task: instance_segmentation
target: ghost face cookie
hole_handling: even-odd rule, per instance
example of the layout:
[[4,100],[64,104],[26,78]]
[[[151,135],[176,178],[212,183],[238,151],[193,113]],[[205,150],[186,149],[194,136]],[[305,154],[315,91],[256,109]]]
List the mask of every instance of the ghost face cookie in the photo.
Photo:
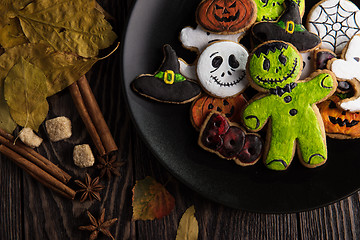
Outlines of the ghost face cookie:
[[294,46],[288,43],[277,41],[271,41],[263,44],[256,48],[249,57],[248,66],[249,76],[251,77],[250,84],[260,91],[266,93],[251,100],[249,104],[245,109],[243,113],[244,126],[253,131],[259,131],[269,121],[264,157],[264,163],[269,169],[276,170],[284,170],[288,168],[293,158],[296,146],[301,163],[305,166],[311,168],[324,164],[327,158],[327,152],[324,128],[319,111],[315,104],[324,100],[334,93],[337,84],[335,78],[331,72],[326,70],[314,72],[309,78],[302,81],[297,81],[301,73],[302,63],[301,56]]
[[247,50],[241,45],[237,43],[229,41],[219,41],[208,46],[201,54],[198,59],[196,69],[199,82],[206,92],[213,96],[223,98],[233,96],[244,91],[248,84],[248,81],[246,75],[246,65],[248,54]]
[[355,94],[353,97],[345,99],[339,102],[340,107],[345,110],[353,112],[357,112],[360,111],[360,95],[359,91],[360,79],[360,35],[358,34],[353,37],[344,49],[342,54],[341,59],[332,59],[329,63],[330,69],[336,76],[340,80],[350,80],[354,79],[355,81],[354,86]]
[[[257,19],[256,19],[258,22],[263,21],[276,21],[281,14],[282,14],[285,9],[284,0],[254,0],[257,6]],[[300,10],[301,16],[304,14],[305,6],[305,0],[292,0],[299,6]]]
[[360,29],[360,15],[359,8],[353,3],[347,0],[325,0],[320,2],[310,10],[307,21],[307,29],[311,32],[318,35],[322,41],[321,47],[332,51],[339,55],[347,43]]
[[198,6],[196,12],[196,19],[198,24],[207,31],[214,33],[221,34],[233,34],[243,32],[251,26],[255,22],[257,9],[255,3],[251,0],[203,0]]

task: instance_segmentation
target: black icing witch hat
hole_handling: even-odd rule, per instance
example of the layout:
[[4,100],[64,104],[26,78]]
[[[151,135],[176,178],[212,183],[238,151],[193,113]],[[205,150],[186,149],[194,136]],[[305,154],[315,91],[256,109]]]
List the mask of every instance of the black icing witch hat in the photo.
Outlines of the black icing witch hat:
[[286,9],[280,18],[275,22],[260,22],[254,25],[252,29],[253,36],[259,40],[263,42],[271,40],[281,40],[292,44],[301,52],[306,52],[311,50],[317,47],[321,43],[321,39],[315,34],[311,33],[303,27],[298,5],[294,1],[290,0],[285,0]]
[[154,75],[146,74],[141,75],[136,78],[131,84],[134,91],[138,92],[139,94],[157,101],[163,102],[180,104],[189,102],[191,101],[201,94],[201,87],[197,84],[191,81],[188,81],[185,77],[180,74],[180,66],[177,55],[170,45],[166,44],[163,48],[164,54],[164,60],[159,69]]

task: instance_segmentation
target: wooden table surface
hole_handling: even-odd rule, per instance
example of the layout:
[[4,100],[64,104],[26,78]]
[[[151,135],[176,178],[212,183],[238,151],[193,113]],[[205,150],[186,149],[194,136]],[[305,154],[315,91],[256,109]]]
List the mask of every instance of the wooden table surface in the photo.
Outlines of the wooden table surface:
[[[199,223],[199,239],[360,239],[360,215],[359,192],[339,202],[311,211],[292,214],[263,214],[251,213],[233,209],[221,205],[204,198],[185,186],[169,174],[164,167],[160,165],[137,134],[131,121],[122,93],[118,68],[121,56],[117,53],[95,65],[87,77],[120,150],[119,160],[127,162],[121,169],[121,177],[113,178],[101,193],[102,198],[101,202],[95,200],[82,203],[77,199],[73,201],[65,199],[45,188],[9,160],[1,156],[0,167],[0,239],[39,239],[43,240],[88,239],[90,232],[78,230],[78,226],[91,224],[85,212],[89,210],[98,218],[101,208],[106,208],[106,217],[120,219],[110,229],[116,239],[148,239],[152,240],[175,239],[178,223],[184,211],[191,205],[195,205],[197,219]],[[76,179],[83,179],[86,172],[93,176],[99,173],[94,168],[80,169],[73,165],[72,151],[75,144],[92,143],[78,114],[73,105],[68,90],[64,91],[48,99],[50,104],[49,118],[60,116],[68,116],[73,122],[73,135],[70,139],[55,143],[50,142],[46,136],[44,126],[40,127],[40,135],[45,139],[38,151],[65,170]],[[161,183],[167,183],[166,187],[176,200],[176,206],[172,213],[160,220],[148,221],[132,221],[132,188],[137,180],[147,177],[152,176]],[[118,35],[121,35],[132,0],[104,0],[98,2],[117,20],[112,23]],[[103,234],[98,239],[107,239]]]

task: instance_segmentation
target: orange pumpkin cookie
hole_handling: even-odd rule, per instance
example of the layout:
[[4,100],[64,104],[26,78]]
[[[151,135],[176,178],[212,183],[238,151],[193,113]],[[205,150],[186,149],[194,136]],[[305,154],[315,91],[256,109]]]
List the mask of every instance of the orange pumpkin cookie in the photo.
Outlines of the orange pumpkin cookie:
[[326,134],[330,137],[340,139],[345,139],[360,138],[360,112],[354,112],[346,111],[337,107],[338,104],[342,99],[336,94],[329,99],[323,102],[318,105],[325,127]]
[[195,101],[193,103],[191,109],[190,115],[191,121],[194,127],[199,131],[201,127],[206,118],[211,111],[215,110],[225,115],[231,122],[235,122],[239,123],[241,120],[241,112],[243,108],[247,103],[247,101],[243,95],[244,94],[240,94],[234,97],[224,98],[217,98],[204,94]]
[[232,34],[242,32],[246,30],[255,22],[257,15],[257,6],[253,0],[203,0],[198,6],[196,13],[196,17],[197,23],[207,31],[214,33],[221,34]]

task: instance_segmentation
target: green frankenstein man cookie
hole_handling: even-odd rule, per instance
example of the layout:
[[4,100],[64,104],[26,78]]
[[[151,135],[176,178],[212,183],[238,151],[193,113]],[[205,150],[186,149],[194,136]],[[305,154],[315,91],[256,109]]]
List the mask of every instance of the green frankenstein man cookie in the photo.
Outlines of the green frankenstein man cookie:
[[302,71],[302,57],[293,45],[280,41],[269,41],[257,47],[249,57],[247,68],[251,79],[250,84],[259,91],[267,93],[254,98],[245,109],[243,113],[243,120],[246,127],[253,131],[257,131],[263,128],[263,126],[269,121],[264,157],[264,161],[267,167],[274,170],[284,170],[288,168],[293,158],[296,146],[297,146],[299,158],[303,165],[311,168],[319,166],[325,163],[327,156],[326,140],[325,136],[323,123],[318,109],[315,104],[324,100],[333,94],[336,88],[337,84],[335,76],[329,70],[324,70],[315,72],[308,78],[301,81],[297,81]]

